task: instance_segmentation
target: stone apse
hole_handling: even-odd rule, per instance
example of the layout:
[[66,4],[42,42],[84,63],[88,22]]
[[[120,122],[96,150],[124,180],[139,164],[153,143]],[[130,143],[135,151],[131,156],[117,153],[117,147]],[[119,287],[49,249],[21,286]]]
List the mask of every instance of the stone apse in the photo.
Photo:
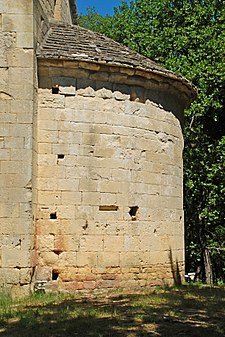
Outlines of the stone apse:
[[48,291],[67,291],[124,288],[128,289],[170,284],[184,278],[184,234],[182,172],[182,160],[183,142],[182,130],[183,110],[196,96],[195,90],[187,80],[163,68],[152,61],[101,35],[78,27],[75,1],[21,1],[12,5],[10,0],[0,4],[1,21],[0,26],[1,43],[0,66],[1,77],[0,84],[0,145],[0,182],[1,186],[0,219],[1,230],[0,243],[0,284],[16,295],[24,295],[35,289],[44,289]]

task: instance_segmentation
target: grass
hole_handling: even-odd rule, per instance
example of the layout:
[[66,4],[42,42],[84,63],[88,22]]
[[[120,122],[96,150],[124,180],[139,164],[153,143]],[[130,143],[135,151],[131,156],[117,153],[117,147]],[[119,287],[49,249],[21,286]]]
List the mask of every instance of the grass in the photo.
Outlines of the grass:
[[89,336],[104,337],[109,336],[118,337],[122,336],[133,337],[155,336],[172,337],[186,336],[191,337],[225,337],[225,287],[207,287],[187,285],[179,288],[163,289],[156,289],[152,292],[132,293],[119,292],[106,295],[76,295],[35,293],[31,297],[12,301],[10,297],[4,294],[0,294],[0,336],[43,337],[52,337]]

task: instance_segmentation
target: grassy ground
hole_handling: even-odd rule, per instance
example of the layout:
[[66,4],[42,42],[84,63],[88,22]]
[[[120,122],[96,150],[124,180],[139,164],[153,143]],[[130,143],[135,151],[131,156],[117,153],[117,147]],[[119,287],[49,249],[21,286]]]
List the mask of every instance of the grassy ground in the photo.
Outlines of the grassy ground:
[[143,336],[152,336],[175,337],[179,336],[198,337],[225,337],[225,287],[212,288],[187,285],[177,289],[158,289],[153,292],[137,293],[130,294],[121,292],[113,293],[107,295],[89,295],[35,294],[29,298],[18,301],[12,301],[6,296],[0,296],[0,336],[41,337],[102,336],[111,336],[116,337],[125,336],[130,337]]

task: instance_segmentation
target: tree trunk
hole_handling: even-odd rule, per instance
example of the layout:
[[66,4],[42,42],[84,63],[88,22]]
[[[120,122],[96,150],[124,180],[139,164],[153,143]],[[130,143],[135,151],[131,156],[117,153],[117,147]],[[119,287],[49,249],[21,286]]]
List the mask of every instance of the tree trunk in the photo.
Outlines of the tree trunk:
[[199,217],[199,239],[202,253],[202,257],[203,271],[204,271],[206,284],[212,285],[213,283],[213,275],[211,259],[209,251],[207,246],[207,242],[205,232],[205,224],[200,215]]
[[202,250],[203,256],[203,261],[204,265],[205,275],[206,284],[212,285],[213,283],[213,276],[211,260],[208,248],[206,247],[205,246]]

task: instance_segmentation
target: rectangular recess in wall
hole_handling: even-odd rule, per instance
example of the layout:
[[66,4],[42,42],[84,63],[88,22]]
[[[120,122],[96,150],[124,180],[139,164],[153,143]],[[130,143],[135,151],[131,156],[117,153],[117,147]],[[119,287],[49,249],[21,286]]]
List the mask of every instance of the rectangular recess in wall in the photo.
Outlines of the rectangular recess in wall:
[[119,207],[116,205],[100,205],[99,207],[99,211],[117,211]]

